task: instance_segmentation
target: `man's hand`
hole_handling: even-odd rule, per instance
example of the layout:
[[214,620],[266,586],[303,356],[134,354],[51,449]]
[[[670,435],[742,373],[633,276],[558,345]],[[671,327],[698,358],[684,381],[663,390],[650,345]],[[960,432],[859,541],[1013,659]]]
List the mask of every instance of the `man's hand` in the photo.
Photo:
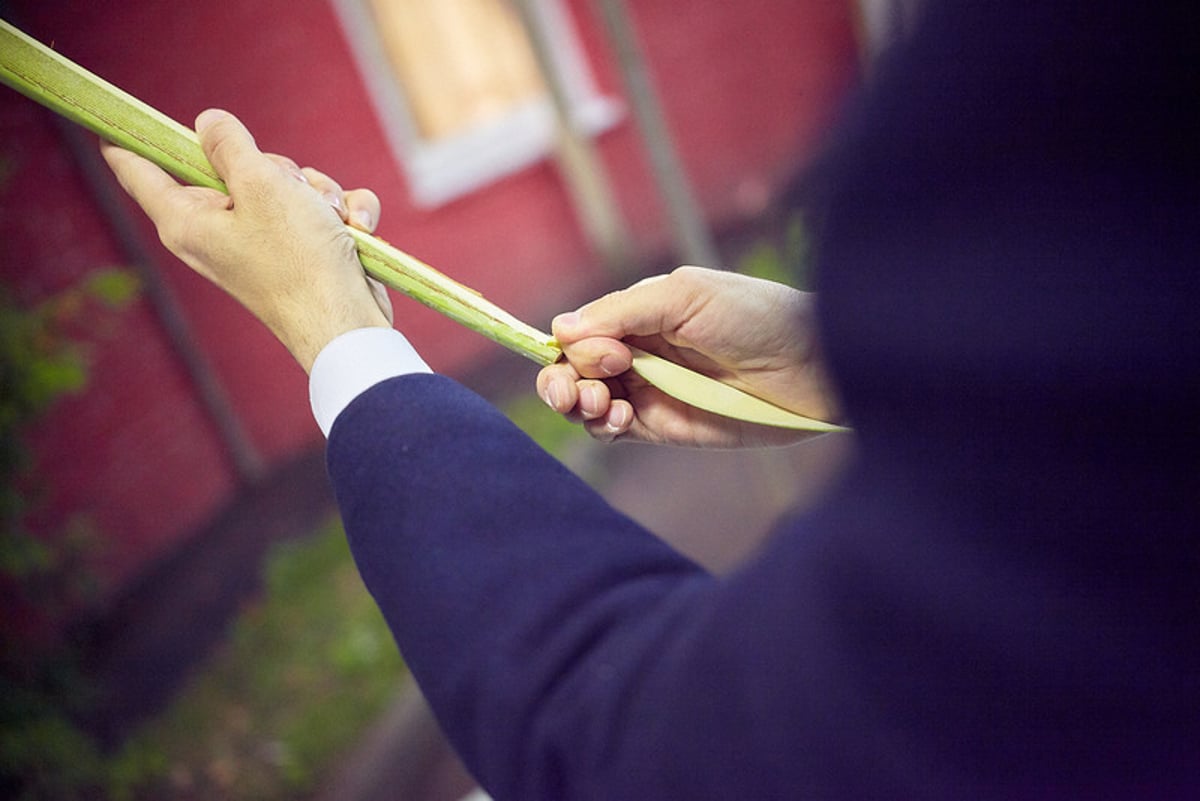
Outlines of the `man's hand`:
[[568,360],[542,369],[537,380],[538,393],[550,407],[582,423],[593,437],[606,441],[618,439],[704,447],[739,447],[793,443],[812,434],[745,423],[704,412],[668,397],[629,371],[632,358],[627,342],[735,386],[797,413],[827,420],[837,419],[836,405],[817,356],[811,295],[776,283],[726,272],[683,266],[668,275],[651,278],[587,304],[578,311],[557,316],[552,328]]
[[185,263],[233,296],[269,327],[307,372],[322,347],[341,333],[361,327],[391,327],[391,307],[385,289],[365,276],[344,222],[371,232],[378,223],[380,204],[373,192],[363,189],[345,192],[330,177],[310,168],[302,169],[289,159],[260,152],[248,130],[228,112],[208,110],[197,118],[196,127],[204,152],[229,189],[228,197],[212,189],[182,186],[151,162],[113,145],[102,145],[103,154],[124,188],[155,223],[162,242]]

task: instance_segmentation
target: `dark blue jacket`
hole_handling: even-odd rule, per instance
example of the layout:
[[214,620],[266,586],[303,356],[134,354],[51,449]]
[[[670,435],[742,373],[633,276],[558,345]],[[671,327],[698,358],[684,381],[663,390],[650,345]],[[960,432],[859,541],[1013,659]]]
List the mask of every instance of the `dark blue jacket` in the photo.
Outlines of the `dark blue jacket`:
[[916,39],[885,62],[866,96],[852,108],[817,176],[822,338],[859,443],[855,464],[813,512],[783,522],[763,553],[729,577],[713,578],[611,508],[480,399],[443,376],[406,376],[378,385],[350,404],[331,432],[328,463],[356,560],[417,680],[468,767],[498,799],[1200,798],[1200,277],[1194,23],[1156,4],[971,2],[932,7]]

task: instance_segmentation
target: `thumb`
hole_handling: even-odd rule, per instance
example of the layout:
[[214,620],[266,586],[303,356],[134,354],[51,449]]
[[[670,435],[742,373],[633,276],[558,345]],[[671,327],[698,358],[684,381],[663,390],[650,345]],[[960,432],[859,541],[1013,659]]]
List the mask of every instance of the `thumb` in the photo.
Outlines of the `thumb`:
[[672,274],[655,276],[644,279],[626,289],[613,292],[587,304],[577,311],[559,315],[552,323],[553,333],[560,343],[567,345],[589,338],[605,337],[619,340],[629,336],[650,336],[674,330],[687,319],[695,296]]
[[693,282],[679,269],[670,275],[647,278],[626,289],[608,294],[582,307],[578,311],[560,315],[552,322],[552,330],[572,366],[585,378],[600,378],[615,376],[630,368],[633,356],[623,340],[627,337],[650,337],[674,331],[687,320],[696,306]]
[[200,113],[194,123],[203,151],[215,170],[233,192],[233,185],[251,162],[262,156],[249,130],[234,116],[228,112],[217,109],[208,109]]

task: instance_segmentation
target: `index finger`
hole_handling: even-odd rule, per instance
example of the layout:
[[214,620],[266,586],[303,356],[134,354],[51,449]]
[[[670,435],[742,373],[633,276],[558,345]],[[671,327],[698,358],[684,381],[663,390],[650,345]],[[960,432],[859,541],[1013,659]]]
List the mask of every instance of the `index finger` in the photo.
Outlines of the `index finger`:
[[228,201],[223,195],[215,190],[202,190],[182,186],[169,174],[145,158],[108,142],[101,142],[101,153],[123,188],[157,225],[180,210],[182,206],[193,207],[202,192],[210,192],[216,205],[225,205]]

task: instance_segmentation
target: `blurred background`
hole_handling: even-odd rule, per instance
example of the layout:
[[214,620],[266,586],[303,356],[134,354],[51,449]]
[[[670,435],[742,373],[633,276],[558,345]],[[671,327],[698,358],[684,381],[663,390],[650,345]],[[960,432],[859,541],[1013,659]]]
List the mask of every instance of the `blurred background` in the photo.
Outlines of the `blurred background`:
[[[262,326],[162,249],[153,230],[115,187],[90,136],[5,87],[0,92],[0,459],[4,472],[0,583],[3,646],[0,694],[0,796],[19,798],[462,798],[473,786],[438,734],[349,558],[323,471],[323,440],[309,411],[305,375]],[[246,121],[261,147],[323,170],[347,187],[370,186],[383,200],[381,235],[536,326],[606,291],[687,262],[734,269],[807,286],[803,175],[817,158],[842,108],[881,50],[911,26],[915,3],[893,0],[272,0],[97,3],[31,0],[0,3],[0,17],[185,124],[210,105],[226,108]],[[619,506],[709,566],[723,571],[750,552],[779,511],[818,492],[851,447],[839,436],[756,455],[598,446],[543,408],[532,392],[535,366],[405,298],[396,297],[396,322],[432,366],[481,392]]]

